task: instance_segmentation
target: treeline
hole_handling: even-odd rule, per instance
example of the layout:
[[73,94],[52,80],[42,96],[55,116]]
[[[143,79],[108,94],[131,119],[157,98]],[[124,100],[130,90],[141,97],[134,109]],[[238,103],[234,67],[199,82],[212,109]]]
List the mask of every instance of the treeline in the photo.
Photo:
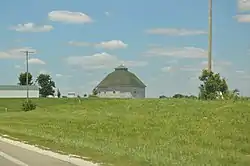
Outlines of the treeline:
[[199,88],[199,92],[198,96],[191,95],[175,94],[175,95],[171,97],[167,97],[163,95],[158,97],[161,98],[188,98],[192,99],[209,100],[224,99],[222,100],[232,99],[236,100],[237,99],[244,99],[249,100],[250,98],[250,97],[244,97],[240,96],[240,93],[238,89],[236,89],[230,90],[227,83],[226,79],[221,77],[219,73],[210,72],[207,70],[203,70],[199,79],[201,82],[200,86],[197,88]]
[[39,74],[35,80],[33,80],[33,77],[31,73],[28,73],[28,83],[27,80],[27,72],[23,72],[25,73],[20,73],[19,77],[18,78],[18,85],[38,85],[39,87],[39,91],[40,97],[45,97],[58,95],[56,96],[60,98],[61,96],[60,90],[57,87],[57,90],[56,88],[56,84],[55,83],[52,79],[52,77],[48,74]]
[[186,95],[180,94],[176,94],[171,97],[168,97],[164,95],[159,96],[159,98],[185,98],[194,99],[198,99],[198,97],[193,95]]

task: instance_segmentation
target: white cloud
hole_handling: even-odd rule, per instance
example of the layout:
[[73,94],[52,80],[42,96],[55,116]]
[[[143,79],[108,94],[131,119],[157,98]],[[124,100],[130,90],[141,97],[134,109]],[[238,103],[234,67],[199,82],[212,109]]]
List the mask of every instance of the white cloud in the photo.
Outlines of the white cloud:
[[238,0],[238,8],[241,10],[250,10],[250,0]]
[[69,23],[74,23],[78,24],[89,23],[93,21],[90,16],[87,15],[87,14],[79,12],[63,11],[57,10],[59,11],[53,11],[48,14],[49,19],[53,21]]
[[14,42],[21,43],[21,42],[25,42],[27,40],[25,39],[15,39]]
[[186,66],[182,67],[178,70],[183,71],[194,72],[198,72],[202,70],[201,68],[195,68],[191,66]]
[[35,64],[42,65],[47,64],[45,62],[37,58],[32,58],[28,60],[28,63],[31,64]]
[[215,65],[222,66],[231,66],[232,64],[232,62],[226,61],[215,61],[215,63],[214,61]]
[[160,70],[163,72],[168,72],[173,71],[173,67],[169,66],[165,66],[167,67],[164,67]]
[[110,49],[108,50],[119,49],[125,48],[129,45],[127,43],[126,45],[123,41],[119,40],[111,40],[109,41],[105,41],[98,43],[91,43],[85,42],[73,41],[69,41],[68,43],[69,45],[81,47],[94,46],[97,48]]
[[241,74],[245,73],[245,71],[241,70],[236,70],[236,73],[240,73]]
[[141,61],[122,61],[122,60],[118,63],[123,64],[125,64],[125,66],[130,67],[143,67],[147,65],[148,63],[149,62]]
[[152,29],[146,30],[146,33],[150,34],[161,35],[166,35],[181,36],[197,35],[207,34],[207,32],[202,30],[192,30],[184,29],[168,28],[154,28],[156,29]]
[[[174,72],[172,71],[178,72],[182,72],[180,71],[186,72],[197,73],[201,73],[202,70],[207,67],[207,61],[202,61],[201,63],[197,63],[193,65],[187,65],[181,66],[177,64],[172,64],[171,66],[167,66],[162,68],[161,71],[166,72],[170,72],[168,71]],[[232,65],[232,63],[227,61],[220,61],[216,60],[212,62],[213,70],[213,71],[218,72],[220,72]]]
[[106,53],[98,53],[91,56],[76,56],[68,57],[67,60],[70,65],[76,65],[81,66],[86,69],[97,69],[104,68],[113,64],[117,62],[117,58],[116,57]]
[[[228,61],[220,60],[213,60],[212,63],[212,70],[215,72],[219,72],[219,73],[223,72],[224,74],[224,72],[232,67],[232,63]],[[202,61],[201,63],[194,66],[181,67],[180,70],[185,71],[199,71],[200,74],[201,70],[206,69],[207,69],[208,65],[208,61]]]
[[48,32],[52,30],[53,30],[53,26],[49,25],[36,25],[33,23],[28,23],[24,24],[19,24],[10,28],[10,29],[20,32]]
[[102,69],[106,69],[110,68],[115,67],[121,64],[125,64],[128,67],[132,67],[143,66],[147,65],[147,62],[135,61],[124,61],[119,59],[115,56],[104,52],[105,53],[99,53],[89,56],[73,56],[69,57],[66,59],[69,65],[73,65],[83,67],[81,68],[89,70]]
[[207,51],[201,48],[191,47],[175,48],[171,48],[155,47],[157,48],[152,48],[147,51],[145,55],[146,56],[163,56],[161,57],[167,56],[183,58],[207,58]]
[[95,47],[98,47],[106,49],[117,49],[126,48],[128,45],[123,42],[124,41],[118,40],[112,40],[110,41],[105,41],[95,45],[97,46]]
[[173,59],[166,62],[168,64],[177,64],[178,62],[178,60],[177,59]]
[[201,67],[194,68],[196,67],[192,66],[186,66],[182,67],[174,66],[176,67],[172,66],[168,66],[161,68],[161,71],[164,72],[172,72],[176,71],[174,72],[179,71],[194,72],[200,72],[202,70]]
[[238,15],[234,16],[234,17],[238,22],[243,23],[250,23],[250,14],[242,14]]
[[79,47],[84,46],[90,46],[93,44],[85,42],[69,41],[68,44],[74,46],[81,46]]
[[19,48],[7,50],[2,52],[0,50],[0,59],[20,59],[25,58],[25,54],[24,51],[28,51],[33,53],[31,54],[35,54],[37,51],[34,49],[26,47],[27,48]]
[[50,72],[46,70],[43,69],[39,71],[38,74],[47,74],[51,75],[51,72]]
[[107,16],[110,16],[110,12],[105,12],[106,17]]
[[[212,63],[212,65],[221,66],[225,67],[226,66],[231,66],[232,64],[232,62],[227,61],[223,61],[213,60]],[[208,65],[208,61],[202,61],[201,64],[203,66],[207,66]]]
[[71,75],[66,75],[58,73],[54,75],[57,77],[63,77],[64,78],[71,77]]
[[13,66],[17,69],[21,69],[21,67],[22,66],[18,65]]
[[57,74],[54,76],[58,77],[62,77],[64,75],[61,74]]

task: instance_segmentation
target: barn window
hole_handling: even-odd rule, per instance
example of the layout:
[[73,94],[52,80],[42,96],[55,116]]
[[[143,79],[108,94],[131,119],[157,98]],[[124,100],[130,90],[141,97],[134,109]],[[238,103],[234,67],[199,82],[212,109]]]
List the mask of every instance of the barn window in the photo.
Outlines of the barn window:
[[136,93],[136,90],[134,90],[134,93]]
[[115,94],[115,91],[113,91],[113,94]]

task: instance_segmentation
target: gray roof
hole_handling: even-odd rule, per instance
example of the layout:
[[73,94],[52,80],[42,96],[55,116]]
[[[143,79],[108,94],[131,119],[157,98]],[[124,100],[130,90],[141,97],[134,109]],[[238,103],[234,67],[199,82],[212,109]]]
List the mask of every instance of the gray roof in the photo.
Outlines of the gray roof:
[[128,67],[127,69],[124,65],[121,65],[114,69],[116,70],[106,76],[97,86],[97,88],[104,88],[115,87],[119,86],[120,87],[138,87],[145,88],[146,86],[136,75],[128,71]]
[[[26,90],[27,88],[27,86],[25,85],[0,85],[0,90]],[[39,87],[35,85],[30,85],[28,86],[29,90],[39,90]]]

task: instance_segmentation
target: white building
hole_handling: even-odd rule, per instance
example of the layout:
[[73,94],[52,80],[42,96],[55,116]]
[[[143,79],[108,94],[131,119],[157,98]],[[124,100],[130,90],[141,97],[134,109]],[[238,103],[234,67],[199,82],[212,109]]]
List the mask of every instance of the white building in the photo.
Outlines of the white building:
[[68,92],[67,97],[70,98],[76,98],[76,93],[74,92]]
[[[0,85],[0,98],[26,98],[27,96],[27,86],[25,85]],[[28,85],[29,93],[29,97],[32,98],[39,98],[39,87],[38,87],[35,85],[30,85],[29,87]]]
[[109,74],[98,84],[96,88],[97,92],[97,96],[103,98],[145,98],[145,90],[146,86],[136,75],[129,71],[128,70],[124,65],[120,65],[120,66],[114,69],[116,70]]
[[113,91],[103,91],[99,93],[98,96],[98,97],[105,98],[133,98],[132,94],[130,93],[132,92],[124,92],[116,91],[114,94]]

